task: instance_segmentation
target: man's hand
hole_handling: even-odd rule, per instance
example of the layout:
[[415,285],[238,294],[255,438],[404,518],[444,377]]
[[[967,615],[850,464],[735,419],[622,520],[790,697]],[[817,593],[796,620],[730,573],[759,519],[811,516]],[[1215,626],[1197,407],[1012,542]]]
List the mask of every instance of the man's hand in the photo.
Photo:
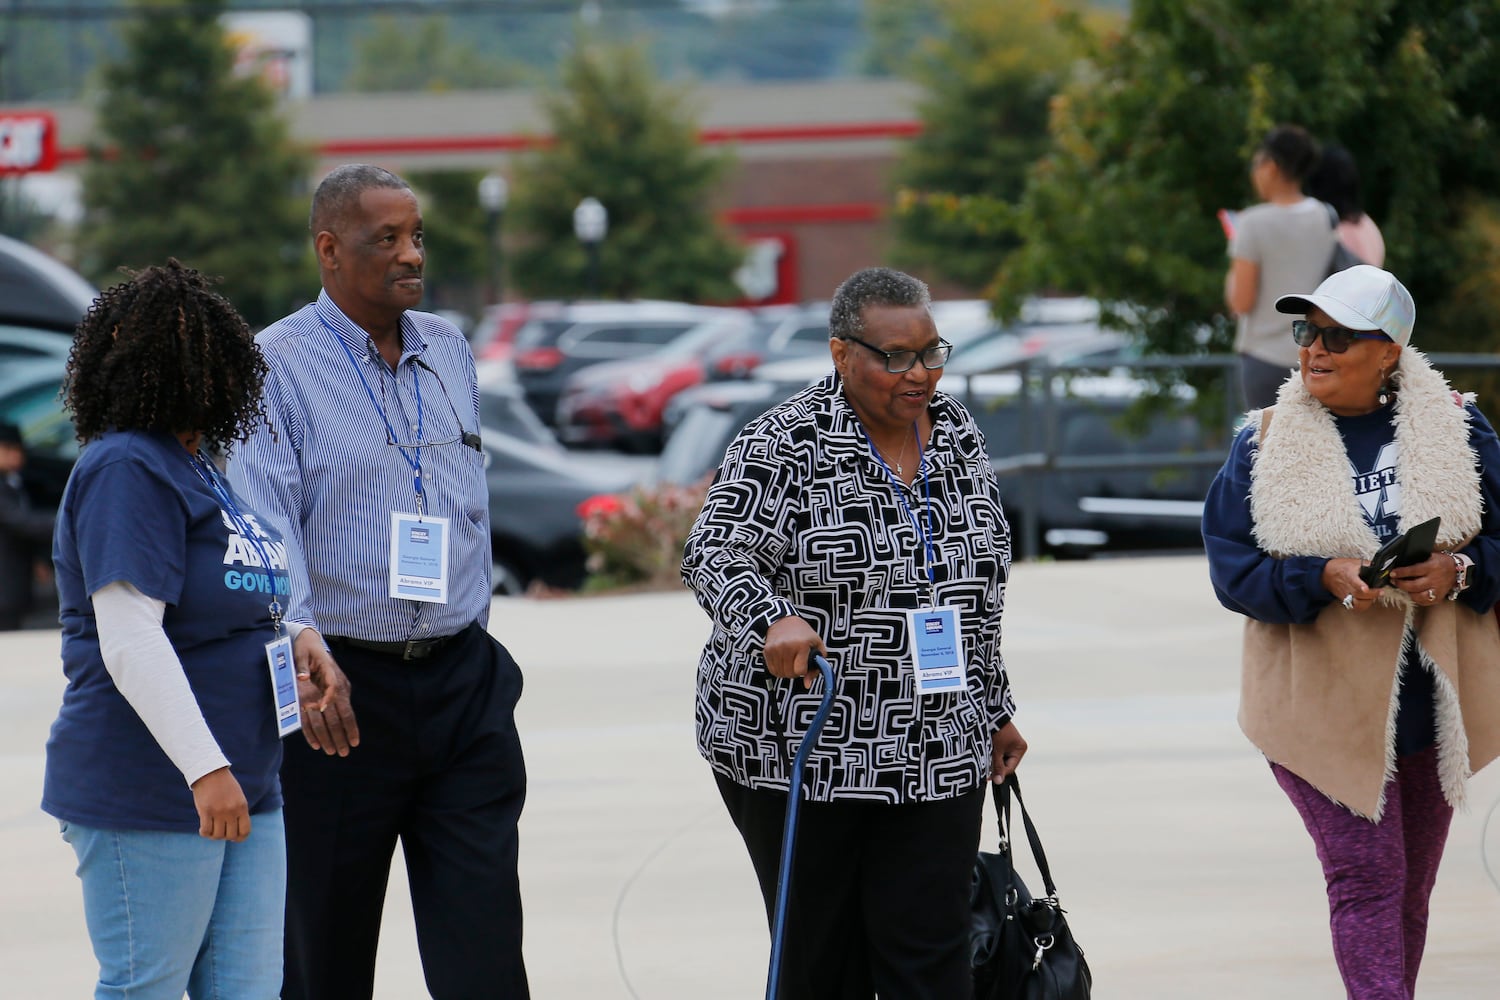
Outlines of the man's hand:
[[359,731],[350,699],[351,691],[349,682],[325,646],[319,633],[311,627],[302,629],[295,642],[298,694],[301,707],[302,731],[309,746],[328,755],[348,756],[351,748],[359,745]]
[[992,758],[991,779],[994,784],[1001,784],[1015,770],[1028,748],[1028,744],[1015,726],[1013,721],[1008,721],[1001,729],[994,732],[992,738]]
[[213,840],[244,841],[250,833],[251,823],[247,801],[240,786],[228,767],[223,767],[202,776],[191,785],[194,801],[200,820],[200,836]]

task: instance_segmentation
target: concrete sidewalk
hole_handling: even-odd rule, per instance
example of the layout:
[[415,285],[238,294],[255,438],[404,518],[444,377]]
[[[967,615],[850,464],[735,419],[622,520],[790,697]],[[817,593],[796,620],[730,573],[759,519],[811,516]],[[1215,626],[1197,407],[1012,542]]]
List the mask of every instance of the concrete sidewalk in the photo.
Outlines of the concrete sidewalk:
[[[1018,565],[1011,585],[1003,644],[1021,709],[1016,721],[1032,746],[1021,773],[1064,903],[1094,971],[1098,996],[1112,1000],[1321,1000],[1342,995],[1331,954],[1321,874],[1309,839],[1266,768],[1235,725],[1240,624],[1214,602],[1201,556]],[[763,996],[767,937],[752,872],[692,741],[692,677],[708,620],[685,593],[496,603],[491,625],[528,672],[520,717],[532,785],[521,836],[528,961],[536,998],[747,999]],[[55,632],[0,635],[0,962],[7,998],[87,997],[95,975],[69,850],[37,807],[44,741],[62,687]],[[1471,782],[1469,812],[1457,816],[1434,899],[1429,943],[1419,994],[1425,1000],[1473,1000],[1495,996],[1500,982],[1500,894],[1484,862],[1500,867],[1500,767]],[[376,996],[396,1000],[425,996],[402,873],[388,899]]]

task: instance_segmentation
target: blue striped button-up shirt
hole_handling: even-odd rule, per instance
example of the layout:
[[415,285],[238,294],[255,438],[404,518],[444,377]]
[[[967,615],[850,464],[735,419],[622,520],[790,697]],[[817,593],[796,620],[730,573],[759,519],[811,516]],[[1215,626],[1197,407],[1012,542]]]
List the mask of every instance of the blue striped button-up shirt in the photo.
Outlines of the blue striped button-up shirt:
[[[401,321],[403,353],[394,373],[384,362],[365,331],[344,315],[324,292],[316,302],[264,329],[257,338],[270,370],[263,393],[276,438],[263,424],[234,453],[228,474],[235,489],[282,533],[293,572],[287,621],[316,626],[322,633],[389,643],[451,635],[474,621],[487,625],[491,566],[487,495],[482,454],[457,439],[478,429],[478,393],[473,356],[462,334],[448,322],[425,312],[407,311]],[[419,459],[426,515],[449,519],[449,585],[446,605],[389,597],[392,512],[418,512],[411,461]],[[389,442],[430,442],[428,447],[402,449]]]

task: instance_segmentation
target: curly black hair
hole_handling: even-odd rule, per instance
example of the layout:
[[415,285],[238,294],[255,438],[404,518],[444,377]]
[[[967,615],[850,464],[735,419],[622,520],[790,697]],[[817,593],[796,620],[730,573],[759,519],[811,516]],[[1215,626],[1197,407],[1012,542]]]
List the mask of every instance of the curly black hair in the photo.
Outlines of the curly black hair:
[[269,423],[260,395],[268,369],[247,323],[224,297],[213,290],[209,278],[171,258],[165,265],[128,273],[129,279],[100,293],[76,329],[62,391],[65,404],[72,412],[78,439],[86,443],[110,429],[163,431],[168,433],[201,432],[204,446],[227,453],[235,441],[244,441],[260,419]]

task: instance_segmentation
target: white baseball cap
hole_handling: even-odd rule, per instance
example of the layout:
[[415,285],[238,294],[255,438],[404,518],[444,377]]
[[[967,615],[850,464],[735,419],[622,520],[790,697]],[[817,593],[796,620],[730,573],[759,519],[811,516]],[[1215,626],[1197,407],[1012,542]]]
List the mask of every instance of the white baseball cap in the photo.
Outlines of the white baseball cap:
[[1276,300],[1275,307],[1281,313],[1305,315],[1315,308],[1320,309],[1341,326],[1356,330],[1380,330],[1403,348],[1409,343],[1415,319],[1415,306],[1409,291],[1389,272],[1371,265],[1359,264],[1334,273],[1323,280],[1313,293],[1301,295],[1283,295]]

